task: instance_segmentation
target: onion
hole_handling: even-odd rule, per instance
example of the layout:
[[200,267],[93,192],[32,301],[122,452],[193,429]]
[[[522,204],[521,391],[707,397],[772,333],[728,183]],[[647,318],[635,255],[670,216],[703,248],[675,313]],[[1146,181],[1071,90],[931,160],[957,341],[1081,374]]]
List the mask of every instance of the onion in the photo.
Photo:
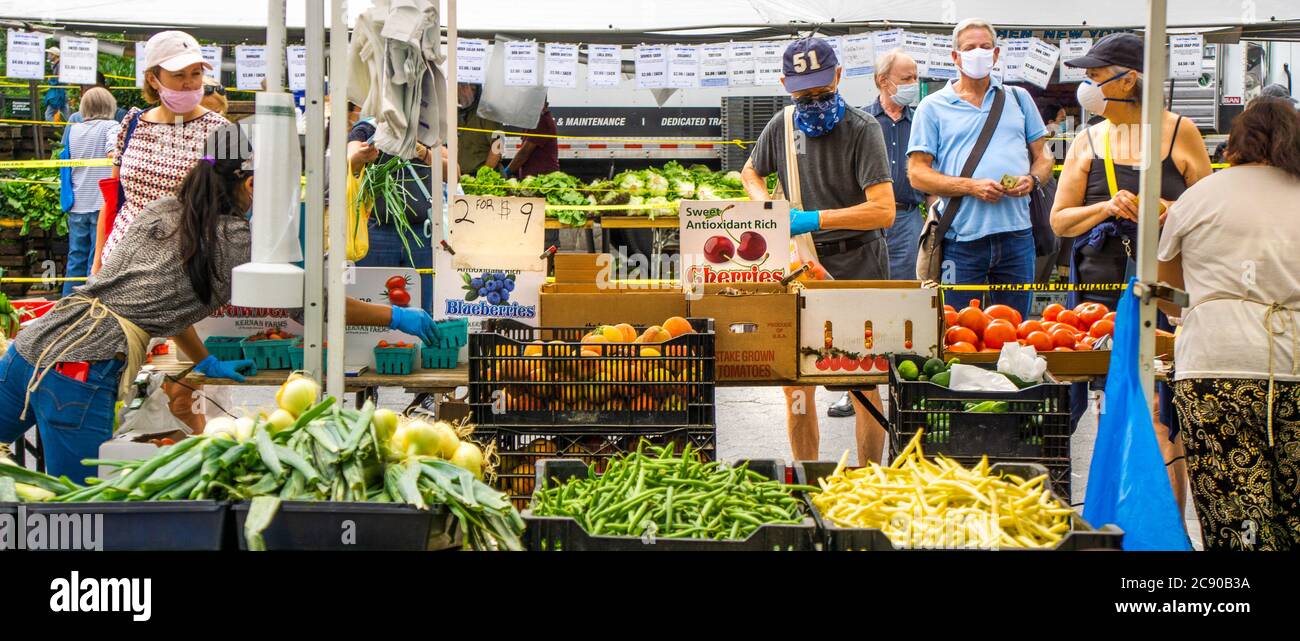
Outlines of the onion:
[[433,429],[437,432],[438,436],[439,447],[437,451],[431,453],[436,455],[446,460],[451,460],[456,454],[460,444],[460,440],[451,424],[445,421],[439,421],[434,424]]
[[235,420],[229,417],[221,416],[207,421],[203,433],[209,437],[214,437],[222,433],[226,433],[233,437],[237,436]]
[[396,430],[398,423],[398,415],[390,409],[381,408],[375,411],[372,420],[372,424],[375,429],[377,438],[382,441],[388,441]]
[[273,434],[286,430],[293,426],[296,421],[295,417],[287,411],[283,409],[276,409],[267,419],[269,424],[268,430]]
[[314,380],[300,375],[292,376],[281,386],[276,395],[277,405],[294,416],[300,415],[314,404],[320,392],[319,386]]
[[483,477],[482,471],[483,457],[482,453],[478,447],[472,443],[467,441],[461,441],[454,455],[449,460],[452,464],[469,471],[481,481]]
[[252,418],[245,417],[234,420],[234,430],[233,434],[238,442],[244,442],[250,440],[253,435],[256,423]]
[[406,455],[409,444],[407,425],[399,425],[394,431],[388,441],[388,447],[390,451],[396,458],[400,458]]
[[442,436],[436,428],[426,422],[417,420],[406,424],[405,429],[407,446],[405,450],[409,455],[428,456],[438,456],[443,447]]

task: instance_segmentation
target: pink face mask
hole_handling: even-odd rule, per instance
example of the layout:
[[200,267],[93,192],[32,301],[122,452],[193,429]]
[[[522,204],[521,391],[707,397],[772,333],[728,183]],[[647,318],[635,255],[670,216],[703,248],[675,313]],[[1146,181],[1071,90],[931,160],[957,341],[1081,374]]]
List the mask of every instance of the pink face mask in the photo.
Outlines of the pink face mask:
[[187,114],[195,109],[203,98],[203,87],[191,91],[177,90],[161,87],[159,93],[162,104],[171,111],[178,114]]

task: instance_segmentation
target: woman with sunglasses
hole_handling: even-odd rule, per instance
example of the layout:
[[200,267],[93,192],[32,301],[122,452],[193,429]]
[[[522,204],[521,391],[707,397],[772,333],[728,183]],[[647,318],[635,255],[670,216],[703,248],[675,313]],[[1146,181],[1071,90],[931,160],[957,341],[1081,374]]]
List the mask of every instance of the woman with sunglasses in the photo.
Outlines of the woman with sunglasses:
[[[239,370],[251,365],[250,361],[219,361],[208,352],[191,327],[231,300],[232,269],[251,260],[249,215],[253,201],[252,149],[245,132],[235,124],[218,129],[205,144],[205,153],[183,179],[176,194],[153,201],[141,210],[98,275],[21,332],[0,360],[0,443],[11,443],[34,425],[40,430],[48,473],[79,480],[95,473],[79,461],[96,456],[100,445],[112,435],[116,400],[139,370],[150,338],[174,336],[180,349],[197,364],[195,370],[210,378],[243,380]],[[382,326],[407,333],[427,343],[434,340],[433,321],[423,310],[372,304],[349,298],[345,306],[348,324]]]
[[203,81],[203,98],[200,102],[201,106],[224,117],[227,115],[228,107],[228,101],[225,88],[220,83],[217,79],[205,75]]

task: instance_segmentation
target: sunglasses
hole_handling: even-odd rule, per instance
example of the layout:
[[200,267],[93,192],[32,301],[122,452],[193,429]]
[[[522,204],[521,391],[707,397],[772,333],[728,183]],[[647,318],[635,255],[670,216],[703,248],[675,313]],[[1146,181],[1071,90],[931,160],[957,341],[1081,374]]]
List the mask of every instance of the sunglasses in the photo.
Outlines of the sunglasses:
[[224,87],[220,85],[204,85],[204,95],[209,96],[215,93],[221,96],[226,96],[226,91]]

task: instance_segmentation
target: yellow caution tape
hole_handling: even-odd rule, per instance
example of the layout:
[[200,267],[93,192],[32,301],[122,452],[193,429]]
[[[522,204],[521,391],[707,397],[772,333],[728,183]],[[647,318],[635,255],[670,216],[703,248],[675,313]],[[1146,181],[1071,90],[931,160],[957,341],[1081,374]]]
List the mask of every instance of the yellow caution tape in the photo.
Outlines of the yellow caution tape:
[[1085,284],[1079,283],[1031,283],[1029,284],[975,284],[967,285],[945,284],[939,285],[940,289],[956,291],[1105,291],[1124,290],[1128,285],[1121,283]]
[[[549,204],[545,206],[548,211],[556,211],[560,210],[571,211],[619,211],[642,210],[663,210],[668,209],[677,210],[681,201],[672,201],[667,203],[655,205],[642,204],[636,205],[555,205]],[[747,201],[749,198],[730,198],[718,200],[727,201]]]
[[27,277],[0,277],[0,283],[25,283],[32,284],[49,283],[70,281],[73,282],[83,282],[89,279],[86,277],[51,277],[47,278]]
[[0,169],[48,169],[64,167],[112,167],[114,162],[110,159],[103,158],[97,159],[41,160],[28,160],[0,161]]
[[7,183],[41,184],[44,185],[58,185],[60,181],[54,180],[38,180],[24,179],[0,178],[0,182]]

